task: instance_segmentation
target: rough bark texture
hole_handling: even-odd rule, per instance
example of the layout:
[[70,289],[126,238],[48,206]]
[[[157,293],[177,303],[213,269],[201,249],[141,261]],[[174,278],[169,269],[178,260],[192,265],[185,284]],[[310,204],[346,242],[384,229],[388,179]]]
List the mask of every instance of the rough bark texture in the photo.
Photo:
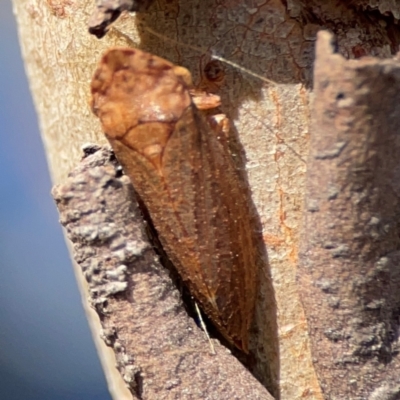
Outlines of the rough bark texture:
[[[80,146],[86,142],[104,143],[99,124],[91,114],[87,103],[91,76],[101,53],[112,45],[136,46],[187,67],[192,72],[197,86],[218,93],[222,98],[222,111],[232,119],[239,141],[247,160],[247,174],[263,231],[277,300],[279,335],[279,358],[272,360],[273,370],[279,379],[281,399],[322,399],[312,362],[306,321],[296,286],[296,273],[303,208],[306,162],[309,147],[310,94],[315,36],[317,31],[324,28],[332,30],[337,36],[339,53],[350,59],[368,55],[388,57],[398,49],[399,29],[394,20],[399,12],[397,2],[381,1],[289,1],[271,0],[266,2],[223,0],[160,0],[151,4],[146,12],[134,15],[122,14],[104,38],[99,40],[87,33],[87,22],[94,6],[91,1],[55,0],[14,0],[27,71],[38,112],[51,172],[56,184],[61,182],[80,159]],[[272,86],[235,68],[210,59],[212,52],[277,82]],[[91,319],[92,326],[95,332],[99,329],[97,319]],[[112,360],[106,363],[106,371],[112,371]],[[213,80],[213,71],[219,71],[218,80]],[[165,36],[154,36],[154,30]],[[77,273],[83,288],[82,276]]]
[[347,60],[333,51],[332,35],[321,31],[317,45],[314,78],[314,103],[312,115],[311,148],[308,164],[306,195],[306,220],[303,227],[301,263],[299,269],[299,286],[308,319],[315,367],[326,398],[367,399],[400,398],[399,360],[400,262],[400,170],[399,166],[400,142],[400,63],[398,59],[377,61],[371,58],[363,60]]
[[106,34],[111,24],[125,11],[145,11],[145,10],[152,0],[96,0],[96,6],[88,22],[89,32],[100,39]]
[[130,180],[117,169],[110,150],[99,150],[92,155],[88,155],[70,175],[65,184],[57,186],[52,190],[60,212],[61,221],[74,248],[74,256],[88,282],[90,302],[98,314],[102,327],[102,336],[106,343],[113,348],[116,355],[118,368],[126,384],[137,399],[213,399],[217,400],[248,399],[273,400],[267,391],[229,351],[215,340],[214,347],[217,354],[213,354],[205,336],[188,315],[183,306],[181,295],[172,283],[167,270],[160,264],[159,259],[147,238],[143,221]]

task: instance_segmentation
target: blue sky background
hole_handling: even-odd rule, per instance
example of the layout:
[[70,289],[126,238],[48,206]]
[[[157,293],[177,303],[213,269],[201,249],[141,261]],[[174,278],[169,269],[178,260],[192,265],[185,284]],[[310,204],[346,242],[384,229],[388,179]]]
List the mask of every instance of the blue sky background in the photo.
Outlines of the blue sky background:
[[92,341],[82,306],[54,203],[50,195],[51,186],[37,121],[22,62],[15,23],[10,0],[0,0],[0,198],[0,398],[10,400],[110,400],[104,378]]

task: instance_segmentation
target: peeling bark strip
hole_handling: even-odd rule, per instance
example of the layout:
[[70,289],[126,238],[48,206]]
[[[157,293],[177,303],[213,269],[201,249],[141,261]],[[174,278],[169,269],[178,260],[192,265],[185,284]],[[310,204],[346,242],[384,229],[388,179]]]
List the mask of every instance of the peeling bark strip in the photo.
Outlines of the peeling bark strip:
[[308,322],[316,371],[327,399],[392,399],[400,397],[399,359],[400,299],[400,94],[400,64],[398,59],[380,60],[372,58],[348,60],[333,52],[332,35],[322,31],[318,37],[314,78],[315,94],[311,135],[311,152],[308,164],[306,200],[306,217],[302,235],[301,262],[298,271],[299,286]]
[[132,181],[136,190],[147,207],[163,247],[192,294],[226,339],[244,352],[248,352],[249,332],[254,316],[258,272],[261,267],[261,257],[255,233],[254,217],[250,211],[250,202],[246,196],[247,190],[234,167],[223,132],[213,132],[206,120],[194,104],[189,93],[191,76],[185,68],[177,67],[165,60],[138,50],[125,48],[109,50],[103,57],[92,81],[92,109],[100,119],[105,133],[125,171]]
[[67,182],[54,188],[53,192],[60,214],[60,218],[74,247],[74,258],[81,268],[89,286],[90,300],[101,321],[103,339],[115,352],[119,370],[135,399],[147,400],[185,400],[216,399],[220,400],[243,399],[273,400],[267,391],[225,347],[214,341],[216,355],[211,354],[208,343],[203,334],[183,308],[181,297],[148,241],[131,183],[126,175],[120,176],[111,151],[94,147],[86,147],[86,153],[95,153],[86,157],[69,176]]
[[88,22],[89,32],[100,39],[106,34],[111,24],[120,16],[123,11],[141,11],[146,9],[150,4],[152,0],[96,0],[96,6]]

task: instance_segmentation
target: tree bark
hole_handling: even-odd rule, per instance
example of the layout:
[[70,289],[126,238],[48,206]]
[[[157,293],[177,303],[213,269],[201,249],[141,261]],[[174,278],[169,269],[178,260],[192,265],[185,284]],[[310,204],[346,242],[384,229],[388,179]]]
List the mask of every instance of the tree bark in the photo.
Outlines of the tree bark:
[[[188,0],[160,1],[152,3],[147,11],[131,15],[123,13],[103,39],[99,40],[87,33],[87,22],[94,6],[91,1],[49,0],[14,0],[14,4],[27,71],[38,114],[51,173],[55,184],[62,183],[81,157],[81,145],[87,142],[105,143],[99,124],[90,111],[88,104],[90,79],[100,55],[111,46],[136,46],[190,69],[197,87],[219,94],[222,99],[222,110],[232,120],[240,145],[238,154],[243,151],[247,160],[246,170],[266,247],[275,291],[279,345],[263,343],[260,354],[270,364],[271,374],[279,383],[279,391],[281,399],[323,399],[316,372],[322,384],[325,398],[334,398],[336,380],[323,378],[324,372],[313,364],[319,357],[313,338],[315,332],[312,317],[315,304],[307,303],[303,292],[305,312],[301,303],[296,278],[300,244],[306,255],[309,244],[304,244],[305,236],[317,226],[307,222],[306,231],[302,230],[305,193],[314,195],[309,182],[306,189],[306,173],[310,136],[321,134],[319,129],[310,131],[314,46],[317,30],[329,29],[336,34],[338,51],[346,58],[356,58],[366,55],[389,57],[397,50],[400,34],[394,19],[399,18],[400,6],[390,1],[286,1],[273,0],[261,4],[248,0],[240,1]],[[111,371],[115,362],[100,341],[96,340],[111,389],[117,399],[130,398],[122,379]],[[86,306],[96,339],[100,330],[98,317]],[[240,69],[212,59],[213,53],[245,68]],[[81,269],[75,271],[85,299],[87,295]],[[309,282],[300,281],[303,287],[315,291],[314,277],[308,277]],[[275,324],[275,315],[262,315],[262,307],[257,310],[263,320],[270,318]],[[210,72],[219,69],[221,79],[214,81]],[[313,356],[311,350],[306,315],[309,321]],[[267,80],[249,74],[244,69],[249,70]]]
[[400,284],[399,186],[400,64],[399,59],[383,60],[369,59],[353,61],[334,53],[331,34],[321,32],[317,43],[314,80],[314,105],[312,113],[311,148],[308,163],[306,194],[306,216],[302,231],[300,266],[298,272],[300,289],[309,324],[313,355],[319,361],[315,365],[323,390],[332,398],[388,398],[399,395],[399,342],[397,333],[399,328]]

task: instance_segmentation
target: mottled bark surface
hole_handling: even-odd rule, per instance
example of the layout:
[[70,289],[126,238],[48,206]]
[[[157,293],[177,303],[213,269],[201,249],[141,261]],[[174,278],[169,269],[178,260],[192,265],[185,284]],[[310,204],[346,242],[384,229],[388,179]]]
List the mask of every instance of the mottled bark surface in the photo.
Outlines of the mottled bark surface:
[[[389,58],[399,48],[399,30],[396,21],[400,9],[396,1],[288,1],[272,0],[262,3],[249,0],[156,1],[150,4],[146,12],[132,15],[123,12],[101,41],[88,33],[87,23],[94,9],[92,1],[52,0],[14,0],[24,57],[48,155],[49,166],[55,183],[61,182],[79,161],[81,145],[86,142],[105,143],[98,121],[92,116],[88,104],[90,79],[100,56],[110,45],[136,46],[187,67],[191,72],[198,87],[217,93],[222,97],[221,111],[230,116],[237,134],[238,144],[236,154],[245,155],[246,172],[259,218],[270,264],[278,310],[279,346],[278,360],[272,360],[273,368],[279,379],[281,399],[322,399],[312,360],[306,320],[299,298],[296,278],[303,212],[306,163],[309,147],[310,99],[316,32],[323,28],[335,32],[339,51],[346,59],[370,55]],[[272,85],[233,67],[211,59],[212,52],[276,82]],[[106,370],[111,372],[113,361],[103,357]],[[94,333],[99,329],[97,320],[91,318]],[[110,387],[121,386],[109,377]]]
[[140,11],[144,12],[152,0],[96,0],[96,6],[88,22],[89,32],[100,39],[106,34],[111,24],[125,11]]
[[331,35],[324,31],[319,37],[316,54],[310,154],[308,165],[306,193],[306,220],[303,227],[301,261],[298,273],[300,290],[308,319],[315,367],[327,398],[365,399],[372,398],[398,398],[400,394],[399,361],[400,295],[400,118],[400,63],[398,59],[378,61],[372,58],[363,60],[346,60],[334,51]]

